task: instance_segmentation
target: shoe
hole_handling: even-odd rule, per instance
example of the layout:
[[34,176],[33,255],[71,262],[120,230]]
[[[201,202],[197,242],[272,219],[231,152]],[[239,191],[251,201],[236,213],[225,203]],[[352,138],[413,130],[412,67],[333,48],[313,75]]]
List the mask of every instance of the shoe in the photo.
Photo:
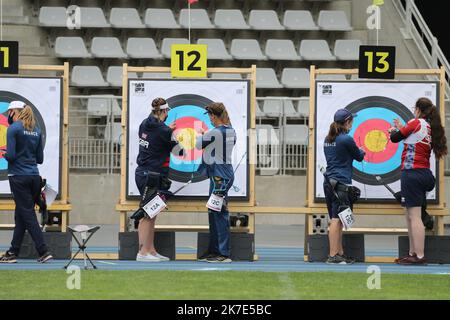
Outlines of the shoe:
[[414,256],[409,256],[403,259],[398,262],[399,265],[427,265],[427,263],[424,257],[420,258],[419,259],[416,255]]
[[137,255],[136,261],[145,262],[158,262],[163,261],[160,258],[155,255],[147,254],[148,255],[143,255],[139,253]]
[[349,264],[345,258],[337,254],[334,256],[328,256],[328,258],[326,262],[328,264]]
[[50,260],[54,258],[53,257],[50,252],[47,251],[47,252],[43,254],[43,255],[38,258],[37,262],[41,263],[45,263]]
[[338,256],[340,256],[345,260],[347,264],[353,264],[355,263],[355,259],[350,257],[348,257],[344,254],[340,255]]
[[0,263],[17,263],[17,256],[15,254],[8,251],[6,251],[0,258]]
[[207,261],[207,259],[212,258],[218,255],[216,254],[214,254],[206,252],[204,254],[199,257],[198,257],[197,261]]
[[220,255],[216,256],[214,256],[206,259],[207,262],[210,263],[230,263],[233,261],[228,257]]
[[159,254],[159,253],[154,254],[162,261],[170,261],[170,258]]
[[408,254],[409,255],[402,258],[396,258],[394,261],[394,263],[398,264],[399,262],[404,260],[410,257],[414,257],[418,256],[414,253],[412,256]]

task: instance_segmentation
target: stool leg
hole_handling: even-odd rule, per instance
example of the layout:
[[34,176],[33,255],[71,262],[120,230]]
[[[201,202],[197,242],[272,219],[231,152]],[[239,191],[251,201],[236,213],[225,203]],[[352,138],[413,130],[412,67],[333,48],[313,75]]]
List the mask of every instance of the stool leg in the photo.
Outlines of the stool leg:
[[86,252],[86,256],[89,261],[94,269],[98,269],[97,268],[94,264]]
[[80,248],[76,253],[71,259],[64,267],[64,269],[68,269],[66,268],[72,263],[75,258],[79,253],[81,250]]

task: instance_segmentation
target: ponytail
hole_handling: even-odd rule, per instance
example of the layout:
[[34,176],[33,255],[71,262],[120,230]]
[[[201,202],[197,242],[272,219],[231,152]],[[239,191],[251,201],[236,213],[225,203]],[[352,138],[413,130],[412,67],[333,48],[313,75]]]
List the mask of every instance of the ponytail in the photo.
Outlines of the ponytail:
[[442,125],[441,119],[439,111],[436,106],[434,106],[430,100],[426,98],[421,98],[416,102],[416,106],[420,111],[421,117],[425,118],[430,125],[431,129],[431,136],[432,140],[431,143],[431,147],[437,159],[440,159],[448,154],[447,139],[445,135],[445,131]]
[[337,136],[342,133],[346,133],[347,131],[346,126],[345,128],[345,123],[341,122],[332,122],[330,126],[328,134],[325,139],[326,143],[330,143],[334,142]]
[[18,116],[18,120],[21,120],[23,125],[25,129],[29,131],[33,131],[35,127],[35,119],[34,114],[30,106],[28,105],[26,105],[20,112]]

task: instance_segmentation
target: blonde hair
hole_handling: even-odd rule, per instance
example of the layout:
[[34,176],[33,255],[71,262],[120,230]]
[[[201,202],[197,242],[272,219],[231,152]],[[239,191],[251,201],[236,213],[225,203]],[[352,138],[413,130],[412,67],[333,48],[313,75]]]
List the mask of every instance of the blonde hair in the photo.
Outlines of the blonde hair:
[[36,124],[34,114],[30,106],[26,105],[20,112],[18,116],[18,120],[21,120],[25,129],[29,131],[35,130],[34,129]]
[[214,115],[220,119],[225,125],[231,125],[231,122],[227,111],[223,103],[219,102],[215,102],[208,105],[205,109],[210,113]]

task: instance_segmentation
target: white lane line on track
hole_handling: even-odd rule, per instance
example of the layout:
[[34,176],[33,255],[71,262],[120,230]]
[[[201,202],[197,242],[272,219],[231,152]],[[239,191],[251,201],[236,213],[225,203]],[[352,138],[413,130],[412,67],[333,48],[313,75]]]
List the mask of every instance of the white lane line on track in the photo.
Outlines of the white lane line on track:
[[97,262],[109,265],[118,265],[118,263],[109,262],[103,261],[97,261]]

